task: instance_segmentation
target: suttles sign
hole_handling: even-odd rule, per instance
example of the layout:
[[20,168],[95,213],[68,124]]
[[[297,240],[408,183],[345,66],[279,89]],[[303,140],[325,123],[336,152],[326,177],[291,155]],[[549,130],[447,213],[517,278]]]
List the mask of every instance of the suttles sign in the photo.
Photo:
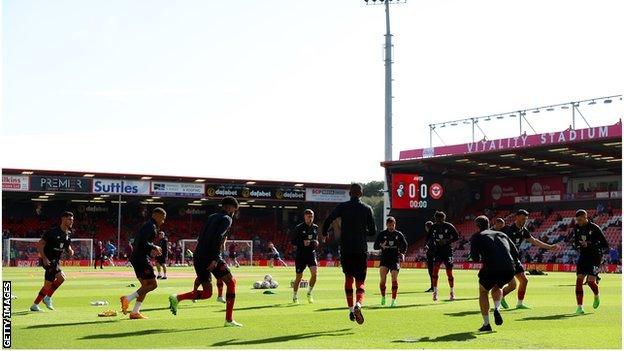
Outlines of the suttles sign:
[[2,191],[29,191],[29,177],[25,175],[2,175]]
[[54,176],[30,176],[30,191],[50,191],[69,192],[90,193],[92,190],[92,179],[88,178]]
[[103,179],[93,179],[93,193],[100,194],[109,194],[132,195],[150,195],[150,182],[146,181],[125,180]]

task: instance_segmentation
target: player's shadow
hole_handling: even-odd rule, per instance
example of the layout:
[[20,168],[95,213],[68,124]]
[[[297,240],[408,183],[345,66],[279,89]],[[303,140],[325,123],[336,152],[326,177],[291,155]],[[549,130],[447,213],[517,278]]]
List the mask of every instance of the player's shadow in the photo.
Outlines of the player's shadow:
[[461,341],[465,341],[477,338],[473,332],[464,332],[462,333],[457,333],[440,336],[433,338],[428,337],[424,337],[417,339],[412,339],[394,340],[393,343],[402,343],[425,342],[448,342]]
[[[298,306],[297,304],[287,303],[284,303],[280,304],[265,305],[259,306],[253,306],[241,308],[236,308],[235,311],[252,310],[274,308],[278,307],[280,308],[289,307],[293,307]],[[214,312],[224,312],[225,310],[226,309],[221,309]]]
[[67,323],[47,324],[33,325],[27,326],[26,329],[39,329],[44,328],[61,327],[79,325],[100,324],[115,323],[119,321],[120,320],[100,320],[98,321],[81,322]]
[[211,329],[224,328],[221,326],[217,326],[213,327],[207,327],[187,329],[156,329],[140,330],[128,332],[101,334],[87,335],[78,339],[84,340],[103,339],[116,338],[120,338],[136,336],[144,335],[163,334],[183,332],[198,331],[202,331]]
[[237,346],[277,343],[296,340],[300,340],[321,337],[335,337],[340,336],[351,335],[354,333],[348,332],[351,329],[342,329],[338,330],[321,332],[314,332],[279,336],[252,340],[245,340],[231,339],[218,342],[211,345],[212,347],[229,346]]
[[478,309],[477,311],[464,311],[448,313],[443,314],[447,316],[457,317],[461,317],[465,316],[472,315],[480,314],[481,313]]
[[[190,305],[185,305],[179,306],[179,309],[183,310],[188,309],[202,308],[219,307],[218,305],[197,304],[194,304]],[[141,309],[142,312],[154,311],[169,310],[171,309],[168,307],[153,307],[155,308],[151,308]]]
[[[517,319],[519,321],[531,321],[550,320],[558,320],[570,318],[579,316],[583,316],[582,315],[572,314],[557,314],[557,315],[535,316],[526,317]],[[587,314],[582,314],[584,315],[588,314],[586,313]]]

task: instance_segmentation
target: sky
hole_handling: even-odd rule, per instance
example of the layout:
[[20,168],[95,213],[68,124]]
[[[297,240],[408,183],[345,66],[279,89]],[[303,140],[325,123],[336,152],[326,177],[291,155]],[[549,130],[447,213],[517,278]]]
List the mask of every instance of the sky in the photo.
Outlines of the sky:
[[[6,0],[2,2],[2,106],[0,153],[3,168],[35,169],[342,183],[383,179],[384,146],[384,79],[383,48],[385,27],[383,6],[366,6],[364,1],[338,0],[321,2],[276,0],[90,1]],[[399,151],[430,146],[428,124],[624,93],[624,77],[622,44],[624,3],[620,0],[509,0],[411,0],[404,4],[390,6],[393,37],[393,159],[398,159]],[[580,107],[591,126],[613,124],[624,116],[624,104],[618,99],[612,103]],[[572,123],[569,110],[526,115],[537,133],[564,130]],[[517,120],[507,119],[481,124],[488,139],[520,135]],[[472,140],[469,126],[442,129],[433,139],[434,145],[465,143]]]

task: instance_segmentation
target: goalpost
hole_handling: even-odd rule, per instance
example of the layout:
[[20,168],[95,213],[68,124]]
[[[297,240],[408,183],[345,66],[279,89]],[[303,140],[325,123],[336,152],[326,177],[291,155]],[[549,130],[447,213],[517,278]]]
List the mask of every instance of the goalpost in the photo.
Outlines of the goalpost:
[[[230,258],[230,254],[229,250],[234,244],[236,252],[236,258],[240,265],[249,266],[253,264],[253,240],[227,240],[225,249],[222,253],[222,256],[225,261],[229,263]],[[180,242],[183,257],[186,257],[186,251],[188,248],[192,252],[194,252],[197,244],[197,239],[181,239]]]
[[[4,265],[9,266],[38,266],[39,257],[37,251],[37,244],[40,239],[38,238],[11,238],[7,240],[6,255]],[[79,261],[83,260],[88,261],[88,265],[93,265],[93,239],[79,238],[71,238],[71,246],[74,251],[74,256],[70,258],[64,253],[61,257],[61,260],[67,260],[67,259]]]

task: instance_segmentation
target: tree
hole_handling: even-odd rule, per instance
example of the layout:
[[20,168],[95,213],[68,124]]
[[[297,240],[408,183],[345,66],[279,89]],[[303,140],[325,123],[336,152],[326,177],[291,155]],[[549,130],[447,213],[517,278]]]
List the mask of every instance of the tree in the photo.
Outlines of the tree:
[[363,184],[363,194],[362,201],[372,207],[376,226],[378,230],[382,230],[384,227],[384,207],[383,193],[384,183],[383,181],[372,181],[367,183]]

